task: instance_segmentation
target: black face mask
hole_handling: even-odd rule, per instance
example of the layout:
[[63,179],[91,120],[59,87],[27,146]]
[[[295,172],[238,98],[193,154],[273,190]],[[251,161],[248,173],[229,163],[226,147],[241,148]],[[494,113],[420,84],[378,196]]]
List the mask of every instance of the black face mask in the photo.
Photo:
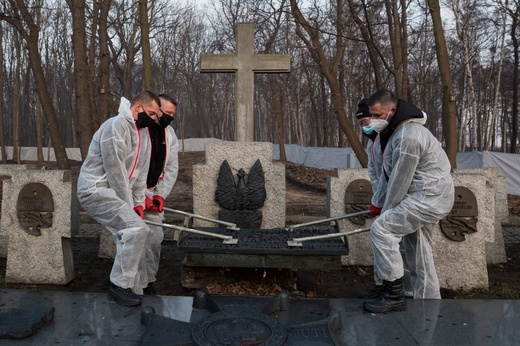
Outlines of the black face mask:
[[169,115],[163,112],[162,117],[159,118],[159,123],[162,128],[166,128],[171,122],[174,118],[174,117]]
[[136,122],[136,123],[139,128],[143,128],[148,127],[154,124],[155,124],[155,120],[150,117],[144,110],[143,112],[139,112],[138,115]]

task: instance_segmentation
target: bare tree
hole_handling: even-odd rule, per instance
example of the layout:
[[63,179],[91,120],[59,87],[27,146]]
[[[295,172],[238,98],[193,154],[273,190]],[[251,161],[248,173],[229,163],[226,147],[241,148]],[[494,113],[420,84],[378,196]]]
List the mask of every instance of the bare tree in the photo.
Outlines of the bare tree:
[[[3,56],[3,51],[0,49],[0,112],[3,108],[4,82],[4,72],[3,65],[4,67]],[[4,135],[3,125],[3,121],[0,121],[0,147],[2,158],[2,163],[6,164],[7,160],[7,154],[5,146]],[[0,48],[4,46],[3,45],[3,26],[0,22]]]
[[14,81],[14,90],[12,102],[13,102],[12,112],[13,116],[13,159],[15,163],[20,163],[20,130],[19,126],[21,95],[21,84],[22,74],[21,70],[22,60],[21,44],[18,31],[14,36],[16,64],[15,70]]
[[[58,123],[55,109],[45,84],[45,78],[38,46],[39,29],[34,20],[25,3],[21,0],[8,0],[0,11],[0,19],[5,21],[12,25],[19,32],[26,42],[29,55],[29,59],[35,82],[36,89],[39,95],[44,113],[46,117],[48,128],[57,160],[58,169],[66,169],[70,168]],[[41,8],[41,4],[34,7],[37,10]],[[6,11],[8,5],[9,7],[9,12]]]
[[451,74],[448,54],[440,12],[439,0],[428,0],[428,4],[432,20],[434,32],[437,57],[438,64],[441,75],[441,79],[443,87],[443,100],[442,113],[444,138],[446,142],[446,152],[453,169],[457,167],[456,160],[457,152],[456,119],[454,89]]
[[321,70],[324,75],[331,90],[332,101],[334,109],[338,121],[346,135],[359,161],[363,167],[367,167],[368,158],[363,146],[357,137],[354,129],[349,121],[344,108],[345,100],[338,78],[338,70],[344,54],[347,42],[347,39],[343,32],[343,4],[341,0],[337,0],[336,5],[336,15],[335,52],[329,61],[319,37],[319,30],[315,25],[311,25],[302,13],[296,0],[290,0],[292,14],[296,22],[296,33],[304,43],[309,50],[314,61],[320,66]]
[[348,0],[348,3],[351,15],[355,22],[358,26],[364,41],[367,46],[371,63],[372,63],[375,82],[376,89],[381,89],[384,87],[383,78],[381,72],[381,66],[378,53],[375,47],[372,38],[372,34],[370,26],[370,22],[367,20],[363,20],[359,12],[364,12],[364,17],[367,18],[367,9],[365,4],[362,6],[354,4],[354,0]]
[[520,47],[519,41],[517,36],[517,32],[520,18],[520,5],[518,1],[513,1],[514,5],[508,12],[512,19],[511,32],[511,37],[513,45],[514,62],[513,79],[513,87],[512,114],[512,119],[510,147],[510,153],[516,153],[517,149],[518,133],[518,112],[519,92],[518,88],[520,73],[519,69],[520,61],[519,55]]
[[111,0],[103,0],[101,3],[100,8],[98,32],[99,38],[99,69],[98,78],[99,98],[100,96],[98,111],[101,113],[98,115],[100,123],[108,119],[111,113],[110,108],[111,95],[110,74],[110,52],[108,44],[109,37],[108,36],[108,16],[111,4]]
[[500,53],[498,66],[497,81],[495,85],[495,89],[493,99],[493,104],[491,112],[491,119],[488,134],[486,138],[485,145],[485,150],[490,150],[492,141],[495,136],[496,121],[499,104],[499,97],[501,81],[503,67],[504,61],[505,47],[505,43],[507,20],[507,11],[509,7],[508,0],[505,0],[505,4],[504,6],[506,11],[503,12],[502,19],[502,29],[500,32],[500,45],[499,49]]
[[74,66],[75,96],[76,100],[75,105],[75,109],[77,116],[77,123],[76,132],[79,139],[79,145],[82,157],[85,158],[93,135],[93,127],[91,113],[91,107],[90,100],[91,100],[89,83],[91,80],[89,77],[89,68],[87,58],[85,23],[85,0],[66,0],[72,14],[73,26],[72,44],[74,52]]
[[114,37],[108,41],[111,52],[111,60],[115,75],[119,82],[122,96],[130,98],[133,93],[133,77],[135,57],[140,48],[138,33],[139,33],[139,23],[137,17],[137,12],[134,2],[128,5],[126,1],[114,1],[115,9],[115,13],[109,14],[109,20],[111,24],[111,28],[114,32]]
[[148,9],[147,4],[148,0],[139,0],[139,14],[141,34],[142,58],[143,65],[144,85],[145,89],[153,90],[154,86],[152,68],[152,61],[151,56],[150,45],[148,13]]
[[[394,77],[396,97],[406,100],[408,99],[408,54],[407,13],[406,2],[405,0],[395,1],[385,0],[385,2],[389,31],[389,36],[392,50],[393,60],[393,67],[390,71]],[[399,14],[398,2],[401,5]]]

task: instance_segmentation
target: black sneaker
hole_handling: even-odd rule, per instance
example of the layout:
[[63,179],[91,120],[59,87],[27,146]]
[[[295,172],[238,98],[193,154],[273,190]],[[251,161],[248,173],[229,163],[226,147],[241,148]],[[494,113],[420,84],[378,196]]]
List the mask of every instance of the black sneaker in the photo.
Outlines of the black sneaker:
[[153,288],[153,283],[148,283],[147,287],[143,289],[143,294],[146,295],[157,295],[157,293],[154,287]]
[[111,283],[108,293],[108,297],[109,301],[116,302],[121,305],[129,307],[136,306],[140,305],[142,303],[142,299],[137,295],[129,288],[125,289]]

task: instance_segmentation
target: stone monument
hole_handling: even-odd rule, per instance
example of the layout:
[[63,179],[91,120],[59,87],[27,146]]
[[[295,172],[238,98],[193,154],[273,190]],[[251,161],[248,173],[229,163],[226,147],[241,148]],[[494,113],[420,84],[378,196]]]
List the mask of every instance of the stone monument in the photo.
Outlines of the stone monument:
[[[27,165],[9,164],[0,164],[0,186],[3,186],[3,181],[9,179],[20,170],[27,170]],[[7,256],[8,239],[8,235],[0,229],[0,258],[6,258]],[[3,201],[0,201],[0,216],[2,211],[1,206]]]
[[[460,289],[488,289],[487,261],[489,244],[495,244],[495,226],[497,214],[503,219],[503,211],[497,211],[495,204],[497,197],[504,205],[503,196],[496,197],[496,183],[504,184],[497,178],[495,185],[489,182],[492,172],[487,174],[479,170],[472,172],[464,170],[460,173],[452,174],[455,186],[469,190],[469,196],[473,196],[474,202],[466,202],[464,195],[459,197],[459,201],[454,208],[454,214],[463,215],[462,220],[455,220],[457,226],[452,227],[457,231],[450,239],[439,227],[434,237],[433,251],[437,273],[441,288]],[[346,195],[348,187],[352,183],[360,179],[368,179],[368,171],[364,169],[336,170],[335,177],[329,178],[328,205],[328,212],[330,217],[336,217],[346,214]],[[373,266],[373,253],[368,232],[348,236],[349,250],[349,255],[342,258],[342,264],[347,265],[354,265]],[[374,219],[368,218],[365,225],[359,225],[348,219],[339,220],[339,228],[346,231],[361,228],[370,227]],[[470,214],[475,216],[464,213],[472,209]]]
[[[481,174],[468,174],[456,173],[452,175],[456,190],[455,203],[451,215],[463,214],[467,211],[476,207],[476,232],[472,232],[470,225],[465,223],[458,223],[457,227],[463,238],[457,241],[449,238],[440,230],[435,233],[432,248],[440,287],[458,290],[483,289],[487,290],[489,286],[486,255],[486,242],[493,242],[495,233],[495,190],[486,183],[486,177]],[[475,199],[476,205],[469,198],[462,196],[458,193],[457,187],[463,187],[471,192]],[[462,218],[470,219],[469,215]]]
[[200,72],[214,72],[235,73],[236,80],[235,91],[236,89],[235,108],[236,115],[235,124],[235,140],[239,142],[254,142],[254,73],[286,73],[290,72],[290,56],[285,54],[263,54],[255,55],[253,50],[254,48],[254,24],[250,23],[238,23],[235,28],[236,44],[237,54],[205,55],[201,55],[200,62]]
[[70,171],[56,170],[19,170],[9,179],[3,181],[1,231],[9,237],[8,246],[5,282],[36,284],[66,284],[74,278],[74,272],[71,237],[73,232],[79,229],[78,206],[76,195],[76,184],[72,182]]
[[[205,164],[193,166],[193,205],[194,213],[210,218],[217,219],[221,208],[215,198],[215,193],[217,189],[217,179],[220,168],[224,160],[228,161],[232,171],[236,172],[240,169],[247,169],[246,174],[249,170],[258,159],[264,169],[266,198],[263,207],[259,209],[262,213],[262,220],[260,228],[266,229],[273,228],[280,228],[285,226],[285,166],[280,163],[272,163],[272,143],[254,142],[245,143],[231,142],[206,143],[205,150]],[[198,226],[216,226],[207,221],[195,219],[194,224]]]
[[466,169],[457,169],[455,172],[465,174],[483,174],[486,178],[486,184],[494,190],[495,209],[494,216],[495,214],[494,236],[493,240],[486,243],[486,256],[488,264],[493,264],[506,263],[507,259],[503,235],[502,223],[507,223],[509,218],[509,214],[507,202],[506,176],[500,176],[497,167],[488,167],[490,168]]
[[[266,143],[254,142],[254,73],[285,73],[290,72],[290,55],[254,54],[254,23],[238,23],[235,28],[237,54],[201,55],[200,66],[200,72],[214,72],[235,73],[236,78],[235,129],[235,136],[236,142],[229,142],[209,143],[205,146],[206,160],[204,165],[198,165],[194,166],[193,187],[194,213],[217,219],[220,208],[215,200],[215,195],[219,170],[224,161],[228,162],[232,172],[236,174],[241,169],[248,172],[258,159],[264,172],[266,195],[264,205],[261,209],[262,215],[261,228],[285,227],[285,167],[281,164],[272,163],[272,143]],[[209,226],[207,221],[196,220],[196,225]]]
[[[337,217],[357,211],[368,210],[372,193],[372,189],[368,175],[367,169],[335,169],[335,177],[328,177],[328,189],[327,208],[329,217]],[[342,265],[353,265],[372,266],[374,261],[372,248],[370,241],[369,232],[348,235],[349,254],[342,257]],[[361,228],[370,228],[374,219],[367,216],[362,216],[351,219],[347,218],[338,220],[338,228],[342,231],[351,231]],[[348,206],[350,203],[357,207]]]
[[[219,216],[228,215],[233,211],[228,210],[230,205],[224,201],[224,208],[218,203],[222,201],[221,194],[217,194],[217,183],[223,164],[229,168],[224,176],[231,177],[235,181],[226,185],[235,185],[239,190],[242,183],[257,175],[252,167],[260,164],[263,174],[262,203],[252,203],[253,209],[248,214],[262,215],[255,224],[264,229],[281,228],[285,226],[285,165],[272,162],[273,143],[254,142],[254,73],[273,73],[290,72],[290,55],[254,54],[254,24],[238,23],[235,28],[236,46],[237,54],[201,55],[200,64],[200,72],[214,72],[235,73],[236,82],[235,119],[235,142],[208,143],[205,147],[205,163],[193,166],[193,205],[194,213],[212,219],[219,219]],[[183,265],[181,282],[191,282],[193,278],[198,277],[197,271],[203,272],[205,268],[199,264],[188,260],[189,255]],[[213,227],[218,226],[205,220],[194,219],[194,226]],[[206,267],[216,267],[220,264],[207,258],[205,254],[201,254],[204,258]]]

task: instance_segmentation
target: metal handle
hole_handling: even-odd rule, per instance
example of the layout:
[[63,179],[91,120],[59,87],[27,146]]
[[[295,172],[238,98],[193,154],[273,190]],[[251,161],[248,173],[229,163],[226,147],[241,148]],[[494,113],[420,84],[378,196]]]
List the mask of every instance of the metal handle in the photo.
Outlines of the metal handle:
[[337,233],[333,233],[325,235],[314,236],[298,238],[294,238],[291,240],[287,241],[287,245],[290,246],[297,247],[301,247],[303,246],[302,242],[312,240],[317,240],[337,237],[350,235],[370,231],[370,228],[364,228],[360,229],[357,229],[353,231],[341,232]]
[[220,220],[209,218],[203,216],[174,209],[164,207],[163,210],[166,211],[186,216],[203,220],[208,221],[227,226],[228,229],[238,231],[241,229],[237,228],[235,223],[231,223]]
[[286,227],[292,231],[293,229],[316,224],[323,223],[329,221],[336,221],[341,219],[362,215],[371,213],[369,212],[371,211],[367,210],[365,211],[364,211],[348,214],[341,216],[317,220],[305,223],[298,224],[296,225],[291,225],[290,227]]
[[143,221],[148,224],[164,227],[169,228],[170,228],[186,232],[204,235],[218,238],[223,239],[223,244],[236,244],[238,243],[238,239],[233,238],[232,236],[228,236],[209,232],[193,229],[174,225],[146,220]]

